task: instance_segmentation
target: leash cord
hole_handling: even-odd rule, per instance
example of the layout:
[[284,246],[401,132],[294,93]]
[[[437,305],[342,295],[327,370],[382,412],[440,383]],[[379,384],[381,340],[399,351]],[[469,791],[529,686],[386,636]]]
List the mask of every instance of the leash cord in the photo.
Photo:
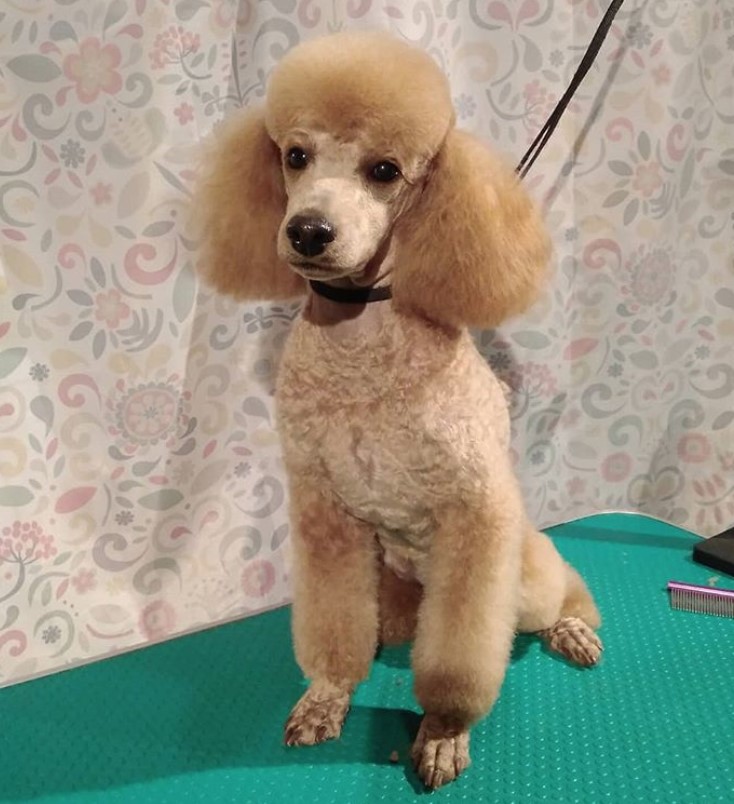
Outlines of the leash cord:
[[576,70],[568,87],[517,166],[516,170],[520,178],[524,178],[552,135],[571,100],[594,62],[609,31],[616,15],[625,0],[612,0]]

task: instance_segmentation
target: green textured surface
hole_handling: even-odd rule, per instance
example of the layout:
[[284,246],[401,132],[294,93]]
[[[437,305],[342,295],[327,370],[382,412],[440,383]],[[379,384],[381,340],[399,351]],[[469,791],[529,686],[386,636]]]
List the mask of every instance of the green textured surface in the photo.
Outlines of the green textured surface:
[[[288,710],[303,688],[291,653],[286,609],[78,669],[0,691],[0,801],[169,803],[206,802],[307,802],[332,803],[412,801],[423,797],[405,758],[418,723],[406,650],[384,651],[367,683],[359,690],[341,741],[310,749],[284,749],[280,731]],[[616,516],[595,518],[551,531],[562,553],[583,572],[596,594],[605,619],[603,664],[591,671],[576,670],[544,652],[535,640],[519,638],[503,691],[493,713],[473,732],[473,765],[459,781],[432,796],[445,802],[734,802],[734,621],[669,610],[664,586],[670,578],[703,583],[714,573],[691,563],[690,554],[695,537],[645,519]],[[390,764],[391,751],[399,750],[400,763]]]

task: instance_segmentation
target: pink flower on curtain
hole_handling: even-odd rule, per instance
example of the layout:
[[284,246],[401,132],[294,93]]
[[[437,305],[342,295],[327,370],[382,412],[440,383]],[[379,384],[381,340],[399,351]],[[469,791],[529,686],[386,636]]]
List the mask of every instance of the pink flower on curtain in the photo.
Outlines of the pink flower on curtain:
[[275,571],[271,562],[263,560],[258,560],[248,565],[244,570],[242,574],[242,586],[246,595],[250,597],[263,597],[272,589],[275,579]]
[[686,463],[704,463],[710,458],[712,451],[710,442],[705,435],[698,433],[684,435],[678,442],[677,451],[678,456]]
[[194,119],[194,108],[188,102],[183,102],[174,110],[174,114],[178,119],[180,124],[184,125]]
[[9,589],[0,588],[0,603],[12,597],[23,585],[26,577],[26,567],[39,560],[51,558],[57,553],[53,536],[44,532],[41,526],[35,521],[23,521],[16,520],[10,525],[4,526],[0,532],[0,567],[4,568],[0,578],[0,582],[4,587],[6,581],[10,581]]
[[621,482],[627,479],[631,472],[633,464],[630,455],[626,453],[617,452],[606,457],[602,463],[601,470],[601,475],[605,481],[614,483]]
[[166,437],[171,430],[175,429],[179,403],[179,396],[176,390],[164,384],[153,385],[149,384],[134,389],[127,395],[121,407],[121,419],[124,430],[128,433],[132,440],[141,443],[158,441]]
[[528,136],[531,141],[535,136],[538,129],[542,126],[553,109],[557,100],[556,96],[550,92],[547,86],[537,78],[525,85],[523,92],[526,106],[525,124],[528,129]]
[[172,632],[176,623],[175,611],[171,605],[164,601],[155,601],[145,607],[141,613],[139,620],[139,626],[141,631],[149,641],[153,641],[161,639]]
[[97,182],[90,190],[90,194],[97,206],[110,202],[112,198],[111,193],[112,189],[112,185],[101,182]]
[[57,551],[53,544],[53,537],[45,532],[36,521],[22,522],[16,520],[13,524],[2,528],[0,542],[0,562],[29,564],[39,559],[44,559],[55,555]]
[[182,26],[172,25],[155,37],[154,46],[149,55],[152,69],[163,69],[167,64],[181,63],[184,59],[198,50],[200,45],[200,35],[185,31]]
[[665,85],[670,83],[672,75],[672,72],[669,66],[665,64],[660,64],[650,71],[657,86]]
[[633,188],[637,190],[647,199],[651,196],[663,185],[663,180],[660,174],[660,164],[656,162],[647,162],[637,165],[635,172],[635,177],[633,183]]
[[71,578],[71,583],[79,594],[82,594],[92,590],[96,587],[95,570],[85,569],[80,569],[76,575]]
[[122,320],[126,319],[130,314],[130,307],[122,301],[122,297],[119,291],[114,288],[107,292],[101,292],[97,295],[95,300],[96,304],[95,315],[96,320],[105,322],[110,329],[118,328]]
[[64,74],[74,83],[79,100],[84,103],[90,103],[96,100],[101,91],[114,96],[122,87],[122,78],[117,69],[121,61],[121,53],[117,46],[110,44],[102,45],[100,40],[95,37],[89,37],[81,42],[78,53],[69,55],[64,59],[63,66]]
[[529,361],[514,369],[506,376],[506,380],[515,393],[522,393],[534,397],[551,397],[557,393],[557,380],[546,364]]

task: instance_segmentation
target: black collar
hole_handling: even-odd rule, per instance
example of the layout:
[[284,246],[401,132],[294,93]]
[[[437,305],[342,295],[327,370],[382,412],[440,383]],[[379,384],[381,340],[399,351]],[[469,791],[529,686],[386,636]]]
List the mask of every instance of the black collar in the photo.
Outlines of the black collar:
[[387,300],[392,298],[391,286],[374,287],[368,286],[363,288],[357,287],[346,288],[333,286],[316,280],[309,280],[310,287],[315,293],[329,300],[342,303],[361,304]]

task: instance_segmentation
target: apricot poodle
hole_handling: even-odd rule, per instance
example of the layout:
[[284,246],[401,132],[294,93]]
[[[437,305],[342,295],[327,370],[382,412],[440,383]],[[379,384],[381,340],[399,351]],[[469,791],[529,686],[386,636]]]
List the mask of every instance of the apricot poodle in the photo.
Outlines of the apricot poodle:
[[527,518],[509,455],[509,421],[504,390],[474,346],[466,327],[492,327],[529,306],[541,286],[549,256],[548,238],[534,208],[515,176],[470,135],[456,130],[448,82],[429,56],[386,34],[339,34],[298,46],[283,59],[271,76],[265,108],[236,115],[217,131],[205,153],[194,210],[202,229],[201,273],[219,291],[244,300],[306,296],[303,313],[290,334],[278,373],[278,423],[290,487],[294,573],[293,634],[297,660],[311,684],[288,718],[285,735],[288,745],[309,745],[339,736],[354,688],[367,674],[379,644],[411,640],[416,697],[425,713],[413,749],[413,760],[425,785],[435,788],[455,778],[469,763],[469,727],[489,712],[501,688],[515,632],[537,632],[553,650],[581,665],[593,665],[600,657],[599,614],[583,581]]

